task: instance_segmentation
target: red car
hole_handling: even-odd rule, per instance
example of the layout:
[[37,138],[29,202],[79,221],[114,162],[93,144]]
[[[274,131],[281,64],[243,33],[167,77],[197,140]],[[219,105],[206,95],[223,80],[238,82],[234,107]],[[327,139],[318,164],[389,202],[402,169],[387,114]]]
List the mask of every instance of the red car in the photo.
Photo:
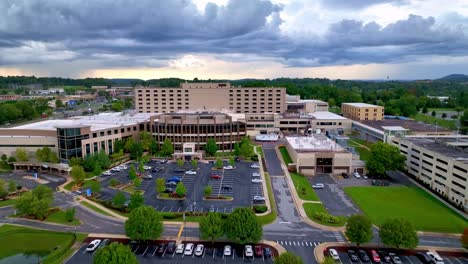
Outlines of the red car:
[[258,257],[262,257],[263,255],[263,251],[261,246],[255,246],[254,248],[255,256]]
[[221,179],[221,175],[214,174],[210,176],[212,180],[213,179]]
[[371,250],[370,252],[372,257],[373,262],[376,263],[381,263],[381,261],[380,257],[376,251],[375,250]]

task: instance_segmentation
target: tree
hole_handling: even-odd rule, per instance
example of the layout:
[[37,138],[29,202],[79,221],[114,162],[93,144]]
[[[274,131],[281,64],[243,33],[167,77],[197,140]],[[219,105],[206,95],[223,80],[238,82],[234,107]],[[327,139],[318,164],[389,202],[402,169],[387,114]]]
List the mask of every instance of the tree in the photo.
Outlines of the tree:
[[192,158],[191,163],[193,169],[197,169],[198,167],[198,160],[197,159],[193,159]]
[[116,152],[120,152],[120,150],[124,150],[125,149],[124,145],[125,147],[125,142],[119,139],[117,139],[114,141],[114,145],[113,149],[114,153]]
[[232,153],[236,156],[239,156],[240,154],[240,146],[238,142],[237,141],[234,145],[234,153]]
[[461,243],[464,248],[468,248],[468,228],[465,228],[461,237]]
[[355,243],[358,247],[362,244],[369,242],[373,238],[372,228],[372,224],[370,220],[366,216],[362,215],[352,215],[348,220],[346,224],[346,229],[345,234],[351,243]]
[[417,247],[419,240],[416,232],[412,223],[407,220],[403,218],[393,218],[385,221],[381,226],[379,231],[379,235],[382,241],[385,245],[399,249],[401,247],[412,249]]
[[75,212],[76,214],[76,209],[73,207],[68,209],[65,212],[65,218],[68,222],[72,222],[74,220]]
[[184,165],[184,160],[182,159],[177,159],[177,164],[179,168],[182,168]]
[[175,190],[176,194],[180,197],[184,197],[186,193],[186,188],[182,182],[179,182],[177,185]]
[[261,240],[263,233],[262,227],[257,218],[253,212],[250,208],[236,208],[227,218],[224,227],[227,238],[232,241],[238,243],[242,244],[251,243],[256,243]]
[[8,192],[5,188],[5,182],[2,180],[0,180],[0,199],[3,199],[7,197],[8,196]]
[[120,183],[119,182],[117,179],[113,178],[109,181],[109,185],[111,186],[115,186]]
[[434,109],[431,114],[434,118],[436,115],[436,111]]
[[210,186],[206,186],[204,189],[204,193],[205,197],[209,197],[212,193],[212,187]]
[[17,148],[16,151],[16,158],[21,162],[25,162],[29,160],[28,154],[27,153],[25,149],[23,148]]
[[112,102],[111,108],[113,111],[120,112],[122,111],[124,107],[122,102],[121,101],[117,101],[113,103]]
[[93,260],[93,264],[138,264],[136,257],[132,252],[130,247],[116,242],[114,242],[101,249],[98,249],[94,256]]
[[137,159],[141,158],[141,157],[143,153],[143,147],[141,143],[137,142],[133,142],[130,147],[129,150],[130,154],[130,158],[133,159]]
[[86,177],[86,174],[83,168],[84,167],[78,166],[73,166],[71,171],[70,173],[72,177],[76,184],[81,185]]
[[250,141],[247,137],[243,137],[245,138],[242,138],[239,151],[239,155],[245,158],[248,158],[252,156],[253,155],[253,151],[251,145],[250,146]]
[[90,188],[91,192],[94,194],[99,194],[101,191],[101,186],[100,182],[93,180],[87,182],[87,187]]
[[130,152],[130,150],[134,142],[133,138],[131,137],[129,138],[128,138],[125,140],[124,147],[125,152]]
[[21,215],[29,215],[33,216],[37,219],[44,219],[47,215],[49,213],[49,209],[52,204],[53,200],[53,193],[52,189],[44,185],[39,185],[31,191],[25,193],[20,197],[16,199],[15,207]]
[[169,156],[173,154],[174,153],[174,149],[171,140],[168,138],[166,138],[163,143],[161,147],[161,154],[165,156]]
[[428,113],[428,109],[425,105],[422,110],[422,113],[427,114]]
[[56,108],[60,108],[64,107],[64,105],[62,101],[58,99],[55,101]]
[[200,220],[199,226],[200,234],[202,239],[208,239],[212,241],[212,243],[215,239],[220,238],[224,235],[223,224],[223,220],[220,213],[216,213],[210,212],[204,217]]
[[205,151],[208,156],[213,156],[218,151],[218,147],[216,143],[215,139],[211,138],[210,137],[207,141],[205,148]]
[[130,197],[129,206],[128,204],[129,209],[133,211],[133,210],[142,206],[143,206],[144,202],[144,198],[140,191],[135,191]]
[[384,176],[386,171],[393,170],[399,170],[403,169],[405,162],[406,158],[401,154],[397,147],[386,143],[379,142],[372,145],[370,151],[371,154],[370,157],[366,163],[366,166],[370,174],[378,176]]
[[131,163],[130,168],[128,173],[130,180],[134,180],[137,176],[134,164],[132,164]]
[[123,192],[122,191],[118,191],[114,196],[112,200],[112,204],[117,208],[122,208],[124,205],[126,201],[126,198]]
[[136,177],[133,181],[133,183],[136,189],[137,188],[141,186],[142,179],[141,181],[141,179],[137,177],[137,179]]
[[159,238],[163,231],[162,218],[158,212],[156,212],[154,208],[149,206],[141,206],[131,211],[127,221],[125,223],[125,228],[126,234],[130,239],[137,240],[154,240]]
[[8,192],[12,193],[16,191],[16,183],[13,181],[11,180],[9,181]]
[[235,160],[234,157],[231,156],[229,159],[229,165],[233,166],[233,168],[235,164]]
[[327,258],[326,256],[321,264],[334,264],[336,263],[334,259],[331,257],[327,256]]
[[298,256],[290,252],[285,252],[281,254],[274,260],[274,263],[276,264],[303,264],[302,259]]
[[157,178],[156,181],[156,189],[158,193],[163,193],[165,189],[165,182],[166,182],[164,178]]
[[155,140],[151,140],[149,148],[150,154],[152,157],[153,155],[153,154],[157,153],[159,145],[158,147],[158,145],[156,141]]
[[8,159],[8,158],[6,154],[2,154],[1,156],[1,160],[5,163]]
[[217,168],[223,168],[223,161],[219,158],[217,159],[215,164]]
[[139,168],[139,172],[142,173],[146,172],[145,171],[144,169],[144,165],[143,161],[140,160],[138,164]]
[[17,161],[15,157],[14,156],[10,156],[8,159],[8,162],[11,163],[16,162]]
[[444,119],[447,118],[447,114],[445,113],[446,112],[442,113],[441,117]]
[[41,149],[40,148],[36,150],[36,159],[41,162],[48,162],[49,160],[49,153],[51,152],[50,148],[46,146],[47,147],[45,147]]

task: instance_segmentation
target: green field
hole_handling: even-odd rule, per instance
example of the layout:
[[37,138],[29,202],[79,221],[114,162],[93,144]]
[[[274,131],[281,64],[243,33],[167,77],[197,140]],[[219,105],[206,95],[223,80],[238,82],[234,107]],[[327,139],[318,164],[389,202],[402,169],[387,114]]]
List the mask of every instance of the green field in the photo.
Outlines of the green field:
[[257,218],[261,224],[262,225],[266,225],[271,223],[274,222],[277,216],[275,203],[269,175],[268,173],[265,173],[265,179],[267,187],[269,200],[270,200],[271,212],[272,213],[262,216],[257,216]]
[[7,199],[9,200],[4,200],[0,201],[0,207],[3,207],[13,205],[15,204],[15,199]]
[[378,225],[382,224],[387,218],[404,217],[414,224],[415,228],[420,231],[444,232],[451,233],[462,233],[463,229],[468,226],[468,222],[425,191],[415,187],[345,187],[345,192],[361,209],[365,213],[371,218],[372,222]]
[[66,221],[65,212],[60,210],[51,214],[43,221],[48,222],[74,226],[80,225],[80,221],[78,219],[74,218],[75,219],[71,222]]
[[413,117],[416,121],[421,121],[426,123],[435,125],[437,123],[438,126],[452,130],[456,130],[456,124],[455,120],[446,120],[441,118],[433,117],[434,116],[418,113]]
[[289,154],[286,148],[287,147],[281,146],[283,147],[279,147],[279,150],[286,165],[290,163],[293,163],[292,159],[291,159]]
[[303,206],[306,213],[309,219],[313,220],[313,221],[323,225],[332,226],[342,226],[346,224],[347,218],[343,216],[338,216],[339,220],[339,222],[334,224],[323,222],[313,218],[314,214],[318,212],[325,213],[329,214],[328,213],[328,212],[323,205],[324,204],[318,203],[304,203]]
[[317,195],[309,182],[307,177],[301,175],[293,172],[290,173],[290,174],[295,187],[298,194],[300,198],[306,201],[320,201],[319,197]]
[[[361,144],[363,144],[362,143],[355,140],[350,140],[348,142],[348,146],[356,148],[354,149],[359,153],[360,159],[366,161],[370,159],[371,154],[370,150],[362,146],[355,143],[354,142],[357,142]],[[353,142],[351,141],[355,141]]]

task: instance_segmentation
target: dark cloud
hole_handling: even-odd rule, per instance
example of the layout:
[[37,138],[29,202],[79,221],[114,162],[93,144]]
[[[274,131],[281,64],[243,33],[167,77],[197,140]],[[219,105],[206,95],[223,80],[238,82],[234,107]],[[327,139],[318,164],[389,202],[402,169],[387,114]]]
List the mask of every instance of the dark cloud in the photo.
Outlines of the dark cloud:
[[395,5],[401,5],[408,4],[409,0],[321,0],[322,5],[329,7],[335,8],[346,9],[359,9],[367,7],[378,4],[382,4],[387,3]]

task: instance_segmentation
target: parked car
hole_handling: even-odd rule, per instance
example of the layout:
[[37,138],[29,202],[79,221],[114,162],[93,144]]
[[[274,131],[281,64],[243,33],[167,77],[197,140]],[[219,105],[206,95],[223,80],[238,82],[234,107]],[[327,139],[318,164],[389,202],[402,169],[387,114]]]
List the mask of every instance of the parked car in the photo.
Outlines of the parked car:
[[343,172],[342,174],[341,172],[341,176],[346,179],[350,177],[349,176],[348,174]]
[[370,262],[370,260],[367,254],[364,250],[358,250],[358,255],[361,261],[364,262]]
[[167,179],[166,183],[167,182],[172,182],[179,183],[181,180],[181,178],[177,176],[172,176],[171,178]]
[[224,248],[223,255],[226,256],[231,256],[232,254],[232,247],[229,245],[225,245]]
[[152,175],[148,175],[150,174],[143,176],[143,179],[153,179]]
[[442,258],[435,252],[428,251],[427,253],[426,251],[426,255],[427,255],[432,259],[435,264],[444,264],[444,262]]
[[175,188],[165,188],[164,193],[174,193],[175,192]]
[[156,253],[159,255],[163,255],[166,249],[166,244],[162,243],[161,242],[158,246]]
[[347,254],[348,254],[349,257],[352,262],[358,262],[359,260],[359,259],[355,251],[353,250],[348,250]]
[[172,181],[170,182],[168,182],[164,185],[167,187],[174,187],[174,189],[177,185],[177,183]]
[[240,157],[238,157],[236,156],[234,160],[236,161],[234,162],[240,162],[241,161]]
[[101,242],[101,240],[100,239],[96,239],[92,241],[91,241],[87,247],[86,250],[88,252],[93,252],[97,249]]
[[202,244],[198,244],[196,247],[195,252],[195,256],[202,256],[204,251],[204,245]]
[[173,172],[178,173],[184,173],[185,171],[185,170],[181,168],[177,168],[173,170]]
[[228,166],[224,166],[223,169],[226,170],[232,170],[235,168],[233,166],[229,165]]
[[244,252],[246,257],[253,257],[253,249],[251,245],[245,245]]
[[191,170],[189,170],[185,172],[186,174],[191,175],[196,175],[197,173],[198,172]]
[[173,242],[169,242],[167,245],[166,252],[169,254],[173,254],[176,248],[176,243],[172,241]]
[[252,172],[252,177],[260,177],[261,176],[260,173],[254,172],[253,174]]
[[215,212],[215,208],[212,204],[209,208],[209,211],[210,213]]
[[103,248],[109,244],[110,244],[110,240],[108,239],[103,239],[98,248],[101,249],[99,248]]
[[429,256],[426,254],[422,253],[418,253],[417,255],[416,253],[416,257],[424,264],[433,264],[435,263],[433,259]]
[[194,244],[192,243],[188,243],[185,248],[184,253],[184,255],[189,256],[193,254],[194,246]]
[[166,159],[163,159],[159,160],[160,165],[161,164],[164,164],[168,162],[168,160]]
[[265,247],[263,252],[264,256],[264,258],[271,258],[272,256],[272,250],[270,248],[266,247]]
[[232,186],[228,185],[222,185],[221,188],[223,190],[232,190]]
[[377,250],[370,250],[370,254],[372,258],[372,261],[375,263],[380,263],[381,261],[380,257],[376,251]]
[[399,256],[398,256],[394,253],[388,253],[389,256],[393,264],[402,264],[401,260],[400,260]]
[[391,263],[391,259],[389,255],[388,256],[387,252],[383,251],[378,251],[378,253],[380,256],[382,262],[387,263]]
[[353,175],[355,178],[361,178],[360,174],[358,172],[354,172]]
[[252,179],[251,182],[254,183],[260,183],[263,181],[260,179]]
[[222,177],[222,176],[217,174],[213,174],[209,177],[212,179],[221,179]]
[[258,245],[259,246],[255,246],[254,248],[255,252],[255,256],[258,257],[262,257],[263,255],[263,251],[262,247]]
[[154,168],[150,171],[156,173],[162,171],[162,169],[158,167]]
[[102,173],[103,175],[108,176],[112,175],[113,174],[109,171],[106,171]]
[[255,163],[250,166],[252,168],[260,168],[259,164]]
[[265,201],[265,197],[261,196],[254,196],[253,199],[253,201]]
[[332,257],[335,261],[336,262],[340,261],[340,259],[338,253],[335,249],[332,248],[328,250],[330,257]]
[[181,244],[177,245],[176,252],[174,253],[179,254],[185,253],[184,252],[185,246],[182,242]]
[[311,186],[315,189],[323,189],[324,188],[324,184],[322,183],[318,183]]

